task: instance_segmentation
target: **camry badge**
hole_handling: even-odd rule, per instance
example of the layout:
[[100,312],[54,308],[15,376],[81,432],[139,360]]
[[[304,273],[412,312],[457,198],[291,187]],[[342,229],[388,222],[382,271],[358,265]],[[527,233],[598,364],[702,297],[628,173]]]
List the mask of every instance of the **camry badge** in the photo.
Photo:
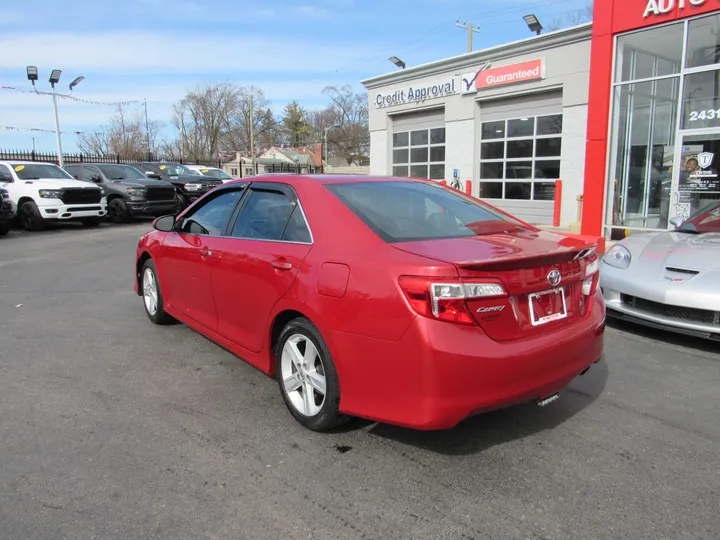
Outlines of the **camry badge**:
[[504,310],[505,305],[499,305],[501,306],[486,307],[482,307],[476,310],[479,313],[500,312]]
[[562,279],[560,271],[556,269],[554,269],[549,272],[547,276],[547,280],[550,285],[554,287],[559,285]]

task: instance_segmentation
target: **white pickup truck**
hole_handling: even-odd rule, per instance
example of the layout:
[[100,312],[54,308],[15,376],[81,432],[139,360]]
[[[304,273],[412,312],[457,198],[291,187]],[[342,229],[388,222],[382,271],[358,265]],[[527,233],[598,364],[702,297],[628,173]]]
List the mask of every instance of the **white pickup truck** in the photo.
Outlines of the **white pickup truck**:
[[87,226],[97,226],[106,215],[107,203],[100,188],[89,183],[76,180],[61,168],[52,164],[33,162],[9,161],[0,161],[0,186],[8,191],[13,210],[20,224],[28,231],[36,231],[44,229],[49,222],[67,221],[72,220],[81,222]]

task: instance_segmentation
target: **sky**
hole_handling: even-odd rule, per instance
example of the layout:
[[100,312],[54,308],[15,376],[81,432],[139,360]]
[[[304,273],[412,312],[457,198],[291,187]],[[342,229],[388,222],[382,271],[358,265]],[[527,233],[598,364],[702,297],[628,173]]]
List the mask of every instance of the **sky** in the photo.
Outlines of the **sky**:
[[[73,93],[76,98],[101,102],[138,101],[127,110],[142,110],[142,100],[147,99],[149,119],[163,123],[162,137],[172,138],[172,105],[197,85],[212,82],[230,82],[262,88],[277,112],[294,99],[307,108],[323,108],[328,102],[321,92],[325,86],[350,84],[357,92],[365,90],[359,81],[397,69],[387,59],[398,55],[409,67],[467,52],[467,32],[455,26],[457,18],[480,28],[474,35],[475,50],[531,36],[521,16],[533,12],[545,25],[587,5],[588,0],[272,0],[256,1],[234,0],[15,0],[0,3],[0,85],[27,91],[32,88],[26,76],[26,65],[39,67],[38,90],[50,91],[48,78],[53,67],[64,70],[58,91],[67,92],[67,85],[78,76],[86,77]],[[12,149],[56,151],[55,133],[6,130],[7,127],[55,130],[51,97],[0,88],[0,149]],[[64,152],[77,152],[77,131],[100,131],[114,111],[110,106],[84,104],[63,99],[58,101]]]

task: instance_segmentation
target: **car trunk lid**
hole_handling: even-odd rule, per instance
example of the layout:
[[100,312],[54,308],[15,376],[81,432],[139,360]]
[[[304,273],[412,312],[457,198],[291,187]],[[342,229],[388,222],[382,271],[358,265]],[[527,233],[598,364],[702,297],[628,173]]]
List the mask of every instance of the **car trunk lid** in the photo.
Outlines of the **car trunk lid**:
[[588,303],[582,292],[583,283],[593,246],[583,241],[543,231],[519,229],[469,237],[406,242],[394,244],[397,249],[443,262],[454,264],[461,279],[470,282],[501,282],[507,294],[505,297],[473,298],[466,300],[468,309],[475,320],[492,339],[504,341],[558,329],[573,322],[584,314]]

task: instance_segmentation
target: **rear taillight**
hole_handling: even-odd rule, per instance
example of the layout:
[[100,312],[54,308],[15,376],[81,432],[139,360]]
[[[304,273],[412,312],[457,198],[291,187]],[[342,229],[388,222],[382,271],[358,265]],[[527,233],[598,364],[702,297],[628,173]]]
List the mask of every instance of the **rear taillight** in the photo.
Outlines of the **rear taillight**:
[[586,261],[585,270],[585,278],[582,287],[582,293],[587,296],[592,296],[596,291],[598,283],[599,259],[597,255],[593,253]]
[[430,279],[426,277],[404,276],[399,279],[399,284],[414,310],[419,314],[426,317],[459,324],[472,325],[478,324],[469,312],[466,302],[467,299],[502,297],[506,295],[502,284],[485,281],[460,280],[455,278]]

